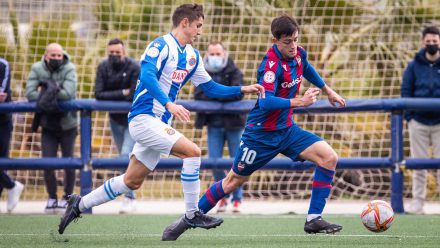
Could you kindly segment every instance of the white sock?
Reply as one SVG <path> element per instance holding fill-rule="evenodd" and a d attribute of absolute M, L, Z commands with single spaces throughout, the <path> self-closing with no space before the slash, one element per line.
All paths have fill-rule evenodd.
<path fill-rule="evenodd" d="M 183 165 L 181 173 L 181 178 L 184 196 L 184 200 L 186 207 L 186 216 L 191 219 L 194 217 L 194 212 L 198 210 L 198 203 L 200 192 L 200 184 L 199 173 L 201 161 L 201 157 L 192 157 L 183 159 Z"/>
<path fill-rule="evenodd" d="M 307 222 L 308 222 L 316 218 L 321 216 L 321 214 L 308 214 L 307 217 Z"/>
<path fill-rule="evenodd" d="M 119 176 L 112 178 L 108 180 L 102 185 L 88 194 L 83 196 L 79 204 L 79 209 L 82 213 L 86 209 L 93 208 L 91 207 L 97 206 L 114 199 L 120 195 L 132 190 L 126 186 L 123 180 L 125 174 Z"/>

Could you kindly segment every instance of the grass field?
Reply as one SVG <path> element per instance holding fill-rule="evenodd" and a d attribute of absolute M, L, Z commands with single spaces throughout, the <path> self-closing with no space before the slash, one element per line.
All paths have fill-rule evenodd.
<path fill-rule="evenodd" d="M 328 215 L 326 219 L 330 221 L 342 224 L 344 228 L 340 233 L 333 235 L 308 235 L 303 232 L 304 216 L 290 215 L 266 216 L 225 216 L 225 222 L 218 228 L 210 230 L 189 230 L 178 240 L 174 242 L 164 242 L 160 241 L 163 229 L 177 218 L 177 216 L 165 215 L 110 215 L 86 215 L 76 223 L 72 223 L 63 235 L 57 234 L 58 216 L 35 215 L 27 216 L 15 215 L 9 216 L 0 214 L 0 247 L 99 247 L 238 247 L 242 248 L 253 247 L 394 247 L 440 247 L 440 216 L 420 216 L 400 215 L 396 216 L 393 226 L 386 232 L 379 234 L 371 233 L 363 227 L 358 216 L 344 215 Z"/>

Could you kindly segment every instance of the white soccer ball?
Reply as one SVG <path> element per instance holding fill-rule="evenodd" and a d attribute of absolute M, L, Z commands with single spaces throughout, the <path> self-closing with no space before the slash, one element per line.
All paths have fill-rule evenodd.
<path fill-rule="evenodd" d="M 385 231 L 390 228 L 393 222 L 394 218 L 394 212 L 390 205 L 386 202 L 381 200 L 373 200 L 368 203 L 364 208 L 361 214 L 361 219 L 364 226 L 369 230 L 373 232 L 381 232 Z"/>

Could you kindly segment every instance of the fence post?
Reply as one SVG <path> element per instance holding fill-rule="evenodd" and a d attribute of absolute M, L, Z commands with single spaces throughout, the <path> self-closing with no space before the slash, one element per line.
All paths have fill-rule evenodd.
<path fill-rule="evenodd" d="M 92 191 L 93 184 L 92 181 L 92 173 L 90 164 L 91 158 L 91 141 L 92 137 L 91 126 L 91 110 L 81 110 L 80 131 L 80 142 L 81 158 L 83 167 L 80 173 L 80 193 L 82 197 Z M 92 213 L 92 209 L 89 209 L 84 212 L 87 213 Z"/>
<path fill-rule="evenodd" d="M 393 110 L 391 114 L 391 159 L 394 166 L 391 182 L 392 182 L 391 189 L 391 205 L 393 209 L 396 213 L 404 213 L 403 198 L 403 187 L 404 179 L 403 174 L 400 168 L 402 164 L 403 158 L 403 125 L 402 110 Z"/>

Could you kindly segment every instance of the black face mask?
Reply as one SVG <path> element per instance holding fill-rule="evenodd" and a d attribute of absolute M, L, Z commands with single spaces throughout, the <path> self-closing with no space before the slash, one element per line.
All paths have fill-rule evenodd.
<path fill-rule="evenodd" d="M 110 64 L 114 69 L 118 69 L 122 67 L 124 63 L 122 60 L 121 56 L 113 55 L 109 55 L 108 59 Z"/>
<path fill-rule="evenodd" d="M 54 71 L 58 70 L 61 65 L 62 65 L 63 61 L 64 60 L 50 59 L 49 60 L 48 64 L 51 70 Z"/>
<path fill-rule="evenodd" d="M 430 55 L 434 55 L 438 52 L 439 48 L 438 44 L 428 44 L 430 45 L 426 45 L 426 50 Z"/>

